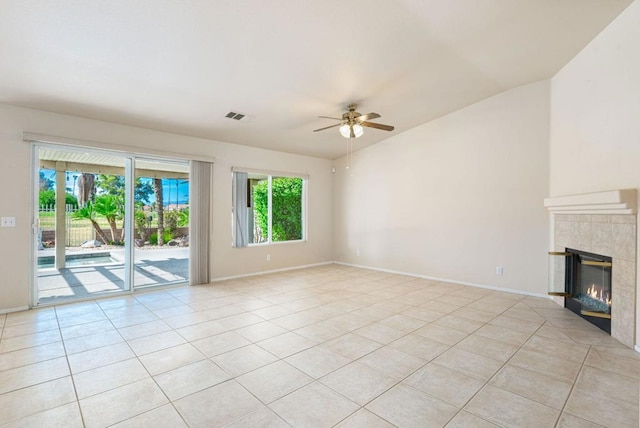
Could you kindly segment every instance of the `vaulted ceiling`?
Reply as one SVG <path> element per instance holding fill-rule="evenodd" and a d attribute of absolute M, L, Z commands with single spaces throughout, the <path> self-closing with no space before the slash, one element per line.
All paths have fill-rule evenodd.
<path fill-rule="evenodd" d="M 383 116 L 375 121 L 396 126 L 392 133 L 368 128 L 355 145 L 356 150 L 513 87 L 551 77 L 621 12 L 632 0 L 276 0 L 216 0 L 1 0 L 0 5 L 0 102 L 10 104 L 246 145 L 329 158 L 345 155 L 345 141 L 336 128 L 313 134 L 313 129 L 334 124 L 318 115 L 339 117 L 349 102 L 358 102 L 360 113 L 377 112 Z M 224 117 L 230 110 L 247 116 L 239 121 Z"/>

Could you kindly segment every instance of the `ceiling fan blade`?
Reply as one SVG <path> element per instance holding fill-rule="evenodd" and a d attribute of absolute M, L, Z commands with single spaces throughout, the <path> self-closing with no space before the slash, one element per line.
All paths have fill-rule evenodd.
<path fill-rule="evenodd" d="M 360 122 L 361 122 L 369 120 L 374 119 L 381 117 L 379 114 L 373 112 L 363 115 L 359 116 L 355 119 Z"/>
<path fill-rule="evenodd" d="M 336 120 L 340 120 L 340 121 L 343 119 L 331 117 L 325 116 L 317 116 L 320 118 L 331 119 Z"/>
<path fill-rule="evenodd" d="M 316 129 L 312 132 L 316 132 L 324 130 L 331 128 L 337 127 L 341 125 L 341 123 L 339 123 L 334 125 L 333 125 L 317 129 Z"/>
<path fill-rule="evenodd" d="M 370 122 L 363 122 L 359 123 L 363 126 L 368 127 L 379 129 L 387 131 L 392 131 L 395 129 L 394 126 L 387 125 Z"/>

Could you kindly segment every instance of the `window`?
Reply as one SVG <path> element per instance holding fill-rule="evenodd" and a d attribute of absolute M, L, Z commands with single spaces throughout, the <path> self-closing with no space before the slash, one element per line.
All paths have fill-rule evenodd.
<path fill-rule="evenodd" d="M 280 176 L 258 173 L 234 172 L 234 188 L 233 192 L 235 247 L 242 247 L 253 244 L 264 244 L 291 241 L 299 241 L 304 239 L 304 210 L 305 178 L 290 176 Z"/>

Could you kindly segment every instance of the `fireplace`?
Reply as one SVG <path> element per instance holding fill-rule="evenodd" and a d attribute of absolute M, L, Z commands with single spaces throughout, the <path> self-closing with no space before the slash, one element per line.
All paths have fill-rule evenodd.
<path fill-rule="evenodd" d="M 565 298 L 565 307 L 610 334 L 611 330 L 612 286 L 612 257 L 567 248 L 563 254 L 565 258 L 565 289 L 563 294 Z"/>
<path fill-rule="evenodd" d="M 608 314 L 603 311 L 590 311 L 580 303 L 580 312 L 595 312 L 597 316 L 591 316 L 590 320 L 600 317 L 610 322 L 610 333 L 612 337 L 640 352 L 640 293 L 637 268 L 640 264 L 637 229 L 638 221 L 638 191 L 634 188 L 560 196 L 545 199 L 544 204 L 552 215 L 552 235 L 550 249 L 552 253 L 561 254 L 570 249 L 578 249 L 584 252 L 606 255 L 611 257 L 596 257 L 595 262 L 611 263 L 615 266 L 590 265 L 599 268 L 610 268 L 594 272 L 598 275 L 610 273 L 610 296 L 612 304 Z M 549 276 L 549 293 L 555 302 L 562 306 L 576 304 L 575 300 L 565 297 L 568 293 L 565 287 L 565 270 L 567 263 L 566 257 L 550 257 Z M 595 294 L 597 300 L 608 300 L 597 289 L 595 293 L 587 288 L 587 295 Z"/>

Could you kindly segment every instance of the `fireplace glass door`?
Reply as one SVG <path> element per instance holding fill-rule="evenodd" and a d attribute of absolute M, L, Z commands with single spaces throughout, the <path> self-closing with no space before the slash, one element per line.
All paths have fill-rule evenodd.
<path fill-rule="evenodd" d="M 609 334 L 611 330 L 612 298 L 612 257 L 566 248 L 565 251 L 555 252 L 549 252 L 550 258 L 550 264 L 549 295 L 563 298 L 565 307 Z"/>
<path fill-rule="evenodd" d="M 606 332 L 611 333 L 612 284 L 612 258 L 607 256 L 595 254 L 567 248 L 566 250 L 569 255 L 566 259 L 567 263 L 566 272 L 566 291 L 568 295 L 565 299 L 565 307 Z"/>
<path fill-rule="evenodd" d="M 603 256 L 593 256 L 583 253 L 575 255 L 575 268 L 574 266 L 575 277 L 570 285 L 571 289 L 569 291 L 573 298 L 580 302 L 582 314 L 594 316 L 602 316 L 611 314 L 612 293 L 611 282 L 611 270 L 612 264 L 610 258 Z"/>

